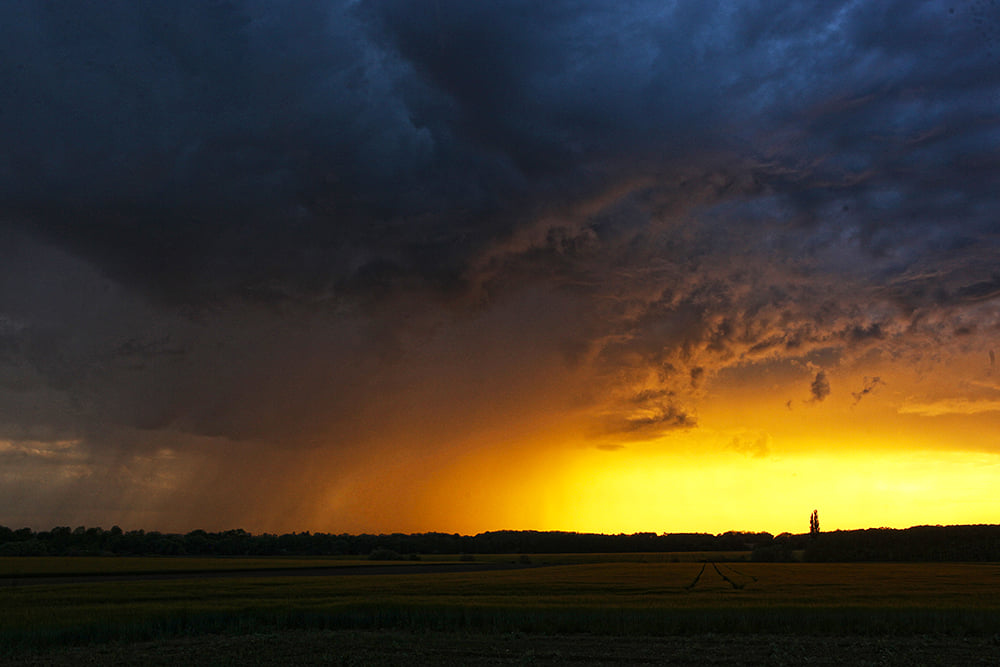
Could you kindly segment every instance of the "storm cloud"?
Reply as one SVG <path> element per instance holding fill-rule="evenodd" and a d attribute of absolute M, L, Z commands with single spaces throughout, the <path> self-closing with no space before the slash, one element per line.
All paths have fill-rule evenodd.
<path fill-rule="evenodd" d="M 0 456 L 36 471 L 49 460 L 64 460 L 68 490 L 118 470 L 122 497 L 136 485 L 138 462 L 196 460 L 221 471 L 234 448 L 294 467 L 295 457 L 329 457 L 345 469 L 411 430 L 410 447 L 450 455 L 452 444 L 513 420 L 560 413 L 605 448 L 697 426 L 696 408 L 720 374 L 784 363 L 803 373 L 881 358 L 926 359 L 928 344 L 949 341 L 958 328 L 983 337 L 997 331 L 1000 155 L 1000 55 L 995 42 L 1000 9 L 988 2 L 783 3 L 419 2 L 6 3 L 0 14 L 0 319 Z M 219 471 L 219 495 L 242 488 L 247 477 Z M 815 402 L 831 392 L 823 371 L 811 383 Z"/>

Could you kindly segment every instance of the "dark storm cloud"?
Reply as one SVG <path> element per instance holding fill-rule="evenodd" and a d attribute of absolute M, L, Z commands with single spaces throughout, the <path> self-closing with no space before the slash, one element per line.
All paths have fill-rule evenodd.
<path fill-rule="evenodd" d="M 5 222 L 30 229 L 91 258 L 117 278 L 186 300 L 205 290 L 322 290 L 380 261 L 416 262 L 398 253 L 393 236 L 408 227 L 392 217 L 416 192 L 415 176 L 431 156 L 433 141 L 425 129 L 414 126 L 397 88 L 405 66 L 363 36 L 365 31 L 347 7 L 323 3 L 295 3 L 286 7 L 232 3 L 111 3 L 42 4 L 18 3 L 3 7 L 3 125 L 11 140 L 5 147 L 0 188 Z M 414 254 L 423 236 L 446 236 L 447 231 L 427 224 L 398 240 L 399 246 Z"/>
<path fill-rule="evenodd" d="M 515 398 L 566 368 L 587 369 L 575 408 L 595 416 L 594 433 L 649 439 L 697 423 L 689 400 L 704 394 L 722 371 L 776 363 L 827 370 L 882 351 L 897 359 L 959 331 L 993 331 L 1000 210 L 1000 62 L 995 42 L 1000 9 L 988 2 L 662 2 L 394 1 L 380 2 L 0 3 L 0 404 L 0 433 L 21 457 L 37 442 L 79 441 L 77 452 L 158 450 L 169 433 L 179 449 L 216 438 L 300 446 L 324 438 L 347 450 L 386 425 L 449 423 L 457 415 L 473 426 L 517 411 Z M 830 391 L 822 371 L 813 382 L 816 401 Z"/>
<path fill-rule="evenodd" d="M 818 2 L 765 8 L 752 3 L 631 3 L 626 8 L 591 2 L 441 2 L 259 4 L 255 3 L 13 3 L 3 8 L 3 122 L 9 140 L 3 153 L 0 197 L 5 224 L 31 229 L 95 260 L 108 274 L 184 300 L 218 290 L 272 298 L 334 290 L 351 282 L 367 287 L 413 275 L 450 281 L 466 269 L 469 254 L 504 236 L 542 207 L 558 206 L 637 177 L 646 178 L 644 210 L 727 202 L 799 224 L 833 225 L 879 257 L 892 256 L 899 271 L 930 247 L 990 236 L 997 211 L 990 183 L 997 170 L 995 98 L 1000 75 L 978 25 L 996 20 L 989 7 L 902 2 L 860 6 Z M 624 232 L 614 219 L 587 221 L 601 242 Z M 963 221 L 958 230 L 942 226 L 944 217 Z"/>

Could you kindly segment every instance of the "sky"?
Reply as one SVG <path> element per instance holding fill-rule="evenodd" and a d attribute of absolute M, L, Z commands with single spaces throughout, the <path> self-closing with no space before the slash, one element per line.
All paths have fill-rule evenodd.
<path fill-rule="evenodd" d="M 0 2 L 0 515 L 7 527 L 98 526 L 178 532 L 240 528 L 256 532 L 478 532 L 504 529 L 597 532 L 806 532 L 814 508 L 824 529 L 1000 522 L 1000 132 L 1000 5 L 988 0 L 841 2 L 498 0 L 67 2 Z"/>

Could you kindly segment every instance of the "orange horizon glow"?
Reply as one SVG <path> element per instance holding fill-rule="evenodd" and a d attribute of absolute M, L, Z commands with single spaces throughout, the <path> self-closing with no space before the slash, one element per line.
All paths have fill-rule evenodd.
<path fill-rule="evenodd" d="M 604 533 L 718 533 L 734 531 L 807 533 L 809 512 L 818 509 L 823 531 L 876 527 L 905 528 L 916 525 L 996 523 L 995 489 L 1000 487 L 1000 455 L 991 452 L 893 448 L 857 441 L 854 451 L 817 453 L 800 441 L 785 449 L 782 438 L 769 438 L 766 454 L 727 447 L 710 454 L 709 446 L 730 436 L 700 428 L 666 437 L 666 442 L 633 443 L 614 450 L 597 449 L 591 442 L 567 442 L 551 449 L 482 448 L 449 465 L 439 461 L 421 484 L 414 484 L 383 469 L 371 480 L 358 479 L 331 504 L 351 498 L 348 514 L 358 522 L 343 523 L 329 515 L 312 517 L 317 531 L 362 532 L 372 525 L 386 526 L 380 532 L 439 532 L 473 534 L 495 530 L 526 530 Z M 405 504 L 373 500 L 379 483 L 392 485 L 411 501 Z"/>
<path fill-rule="evenodd" d="M 394 472 L 382 465 L 377 473 L 353 475 L 351 483 L 306 521 L 320 529 L 361 531 L 372 525 L 384 526 L 383 532 L 440 532 L 470 534 L 495 530 L 545 530 L 612 534 L 753 531 L 807 533 L 809 514 L 817 508 L 823 531 L 877 527 L 904 528 L 916 525 L 998 523 L 994 489 L 1000 488 L 1000 455 L 990 450 L 998 416 L 985 402 L 982 411 L 947 412 L 948 404 L 940 403 L 941 414 L 921 407 L 912 382 L 901 371 L 876 394 L 860 401 L 843 391 L 818 404 L 800 398 L 790 406 L 781 394 L 737 387 L 712 387 L 698 407 L 699 424 L 644 441 L 600 439 L 580 428 L 571 415 L 535 415 L 533 421 L 497 427 L 435 456 L 403 460 Z M 409 501 L 404 504 L 379 499 L 378 485 L 393 487 Z M 842 386 L 851 379 L 846 374 L 832 379 Z"/>

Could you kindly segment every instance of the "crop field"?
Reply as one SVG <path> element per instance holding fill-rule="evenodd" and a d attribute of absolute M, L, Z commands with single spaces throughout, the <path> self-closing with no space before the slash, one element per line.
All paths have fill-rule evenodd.
<path fill-rule="evenodd" d="M 712 632 L 728 636 L 841 637 L 951 637 L 981 643 L 997 657 L 1000 628 L 1000 564 L 913 564 L 867 563 L 839 564 L 718 562 L 582 562 L 545 566 L 547 556 L 531 556 L 526 567 L 464 572 L 421 572 L 417 561 L 413 573 L 358 576 L 333 572 L 320 576 L 243 576 L 237 571 L 223 578 L 204 578 L 196 571 L 188 578 L 168 580 L 142 579 L 32 583 L 32 577 L 7 579 L 0 593 L 0 655 L 20 659 L 38 652 L 88 644 L 116 645 L 175 640 L 200 636 L 234 637 L 286 632 L 350 633 L 422 636 L 457 633 L 464 637 L 559 637 L 578 636 L 650 637 L 703 636 Z M 50 559 L 54 562 L 34 567 L 35 573 L 80 572 L 82 559 Z M 163 571 L 162 563 L 149 570 L 124 562 L 117 571 Z M 285 559 L 265 559 L 281 568 L 291 567 Z M 178 563 L 195 562 L 205 572 L 201 559 L 175 559 Z M 301 559 L 312 568 L 323 560 Z"/>
<path fill-rule="evenodd" d="M 372 564 L 373 561 L 356 557 L 348 558 L 319 557 L 315 558 L 260 558 L 162 557 L 0 557 L 0 578 L 125 574 L 150 574 L 182 572 L 236 572 L 244 570 L 281 569 L 358 566 Z"/>
<path fill-rule="evenodd" d="M 235 572 L 247 570 L 336 567 L 354 567 L 383 564 L 387 561 L 374 561 L 357 556 L 272 557 L 51 557 L 0 557 L 0 578 L 124 574 L 144 574 L 194 572 Z M 504 554 L 484 554 L 463 556 L 456 554 L 425 556 L 420 560 L 399 560 L 390 562 L 397 564 L 443 563 L 464 561 L 484 563 L 517 563 L 525 559 L 532 564 L 569 564 L 623 562 L 655 563 L 660 562 L 745 561 L 749 559 L 750 551 L 729 551 L 725 552 L 679 552 L 602 554 L 598 553 L 546 554 L 523 556 Z"/>

